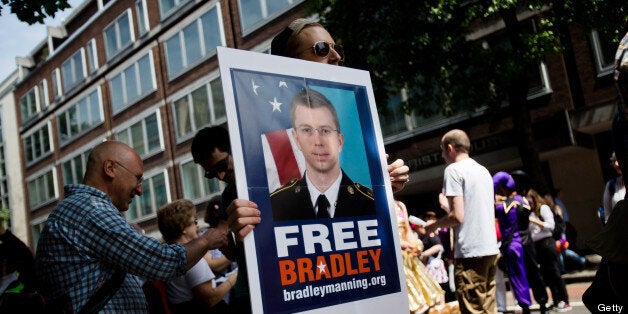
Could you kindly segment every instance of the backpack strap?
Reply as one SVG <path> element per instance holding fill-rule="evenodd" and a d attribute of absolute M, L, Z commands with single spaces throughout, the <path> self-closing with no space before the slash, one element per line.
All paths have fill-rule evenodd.
<path fill-rule="evenodd" d="M 104 306 L 111 298 L 115 292 L 119 289 L 126 276 L 126 272 L 115 271 L 111 278 L 100 287 L 85 304 L 77 314 L 98 313 Z"/>

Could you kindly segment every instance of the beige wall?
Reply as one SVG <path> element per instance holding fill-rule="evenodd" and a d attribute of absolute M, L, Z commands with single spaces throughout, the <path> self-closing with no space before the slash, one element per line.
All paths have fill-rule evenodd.
<path fill-rule="evenodd" d="M 561 198 L 567 207 L 571 222 L 578 232 L 577 246 L 584 249 L 584 241 L 600 230 L 601 226 L 600 222 L 597 216 L 597 209 L 601 204 L 604 185 L 604 181 L 602 171 L 599 163 L 599 159 L 595 150 L 582 148 L 575 148 L 560 156 L 549 159 L 549 163 L 554 186 L 562 191 Z"/>

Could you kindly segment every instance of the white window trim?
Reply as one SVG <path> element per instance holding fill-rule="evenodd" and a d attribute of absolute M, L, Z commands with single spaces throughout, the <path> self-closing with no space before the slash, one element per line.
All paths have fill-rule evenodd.
<path fill-rule="evenodd" d="M 51 79 L 56 79 L 56 88 L 57 90 L 55 91 L 54 98 L 56 100 L 62 97 L 63 95 L 63 89 L 61 77 L 61 72 L 59 68 L 55 68 L 52 72 L 56 74 L 54 74 L 55 77 Z M 54 87 L 54 82 L 53 84 L 53 89 Z M 53 76 L 52 73 L 51 76 Z"/>
<path fill-rule="evenodd" d="M 597 77 L 600 78 L 609 75 L 613 73 L 613 68 L 614 64 L 610 63 L 607 65 L 602 64 L 603 60 L 603 55 L 601 43 L 598 32 L 595 30 L 593 30 L 590 35 L 594 59 L 595 61 Z"/>
<path fill-rule="evenodd" d="M 118 133 L 129 129 L 133 125 L 137 123 L 142 121 L 152 114 L 156 114 L 157 123 L 159 135 L 160 145 L 160 149 L 150 152 L 148 152 L 145 156 L 141 156 L 144 160 L 152 156 L 160 153 L 165 150 L 165 142 L 162 123 L 161 116 L 161 104 L 156 104 L 147 109 L 139 114 L 135 116 L 131 119 L 116 127 L 112 129 L 112 134 L 118 134 Z M 142 128 L 144 139 L 147 139 L 146 129 Z"/>
<path fill-rule="evenodd" d="M 269 15 L 265 4 L 266 0 L 256 0 L 262 3 L 261 7 L 262 11 L 262 19 L 253 24 L 245 29 L 242 22 L 244 19 L 241 13 L 243 11 L 238 9 L 238 17 L 240 20 L 240 26 L 242 30 L 242 36 L 244 37 L 256 31 L 261 28 L 267 24 L 272 22 L 278 17 L 282 15 L 286 12 L 292 9 L 303 2 L 305 0 L 288 0 L 290 5 L 273 13 Z M 241 8 L 241 1 L 239 0 L 237 2 L 239 8 Z"/>
<path fill-rule="evenodd" d="M 146 3 L 146 0 L 136 0 L 135 3 L 136 14 L 138 14 L 138 26 L 140 22 L 144 24 L 145 32 L 146 33 L 142 34 L 138 28 L 138 33 L 141 36 L 150 32 L 150 25 L 148 11 Z M 142 3 L 142 7 L 143 15 L 145 18 L 144 22 L 139 21 L 139 15 L 137 11 L 137 5 L 138 1 Z"/>
<path fill-rule="evenodd" d="M 210 83 L 217 79 L 221 79 L 219 71 L 214 71 L 194 82 L 180 89 L 175 93 L 169 96 L 166 102 L 170 105 L 173 116 L 173 124 L 175 127 L 175 132 L 174 130 L 177 145 L 193 137 L 195 133 L 199 130 L 198 128 L 193 132 L 189 134 L 181 136 L 178 135 L 176 129 L 176 115 L 174 106 L 175 106 L 174 102 L 184 97 L 189 97 L 192 92 L 204 86 L 210 91 Z M 227 121 L 227 115 L 223 118 L 217 119 L 215 117 L 215 112 L 213 99 L 208 99 L 210 107 L 211 120 L 214 121 L 213 125 L 219 125 Z"/>
<path fill-rule="evenodd" d="M 80 47 L 78 51 L 74 53 L 61 64 L 61 68 L 62 70 L 64 64 L 69 61 L 72 60 L 76 53 L 80 53 L 81 57 L 80 59 L 81 59 L 82 64 L 81 64 L 83 76 L 82 78 L 76 78 L 76 79 L 71 86 L 65 87 L 67 86 L 62 86 L 62 89 L 66 91 L 70 91 L 81 85 L 87 76 L 86 61 L 85 57 L 86 59 L 85 51 L 84 47 Z M 73 64 L 72 65 L 71 73 L 73 74 L 75 73 L 74 68 L 77 65 Z M 62 78 L 61 81 L 63 85 L 64 80 Z M 61 70 L 61 75 L 63 75 L 63 71 Z"/>
<path fill-rule="evenodd" d="M 183 179 L 183 165 L 190 162 L 194 163 L 191 153 L 187 153 L 187 154 L 177 157 L 174 162 L 177 167 L 180 174 L 181 179 Z M 221 191 L 224 189 L 225 185 L 222 181 L 219 182 L 220 186 L 219 191 L 213 193 L 202 197 L 190 200 L 196 205 L 202 203 L 215 197 L 221 194 Z M 196 183 L 201 185 L 205 182 L 202 180 L 207 180 L 203 175 L 202 166 L 195 164 L 201 174 L 198 178 L 202 181 Z M 182 193 L 184 193 L 183 188 L 183 184 L 181 184 Z"/>
<path fill-rule="evenodd" d="M 179 44 L 183 49 L 182 57 L 185 57 L 185 47 L 182 34 L 184 28 L 196 22 L 199 28 L 200 26 L 199 21 L 200 17 L 214 8 L 216 8 L 218 25 L 219 27 L 218 31 L 220 35 L 221 46 L 226 46 L 226 41 L 221 7 L 220 3 L 214 0 L 215 1 L 210 1 L 191 14 L 169 30 L 159 37 L 158 41 L 164 45 L 164 67 L 169 82 L 183 75 L 204 61 L 217 55 L 216 53 L 212 54 L 207 53 L 197 60 L 191 63 L 186 64 L 180 71 L 170 76 L 167 65 L 168 55 L 165 45 L 167 41 L 176 35 L 181 35 L 179 38 Z M 204 39 L 201 35 L 201 45 L 202 49 L 205 49 Z M 199 35 L 203 34 L 202 29 L 199 29 Z"/>
<path fill-rule="evenodd" d="M 26 166 L 30 166 L 51 155 L 54 151 L 54 146 L 52 129 L 51 120 L 46 120 L 33 127 L 32 129 L 22 135 L 22 142 L 25 143 L 24 139 L 32 135 L 45 127 L 49 128 L 48 129 L 48 135 L 49 135 L 48 139 L 50 147 L 50 151 L 44 153 L 40 156 L 35 158 L 31 161 L 26 160 L 26 151 L 24 151 L 24 155 Z M 26 145 L 24 145 L 24 150 L 26 149 Z"/>
<path fill-rule="evenodd" d="M 125 103 L 122 107 L 118 108 L 113 108 L 113 102 L 112 105 L 113 114 L 115 115 L 123 111 L 129 107 L 142 99 L 149 94 L 157 90 L 156 73 L 152 48 L 158 43 L 154 43 L 145 49 L 137 53 L 131 57 L 125 62 L 120 65 L 109 74 L 106 78 L 111 96 L 111 82 L 113 78 L 122 73 L 130 66 L 135 64 L 148 53 L 149 57 L 151 74 L 151 80 L 153 88 L 151 91 L 139 95 L 138 98 L 130 102 Z M 123 97 L 127 97 L 125 92 Z M 141 79 L 146 79 L 145 77 L 141 77 Z M 138 80 L 141 76 L 137 76 Z M 122 88 L 126 88 L 124 84 Z"/>
<path fill-rule="evenodd" d="M 169 176 L 168 166 L 167 164 L 163 164 L 149 170 L 149 171 L 144 172 L 143 177 L 145 178 L 145 182 L 149 179 L 162 173 L 163 173 L 166 192 L 166 202 L 168 203 L 172 201 Z M 158 208 L 155 208 L 155 212 L 145 216 L 139 217 L 133 220 L 128 221 L 131 223 L 136 223 L 146 221 L 152 219 L 156 217 L 156 212 Z M 155 202 L 154 201 L 154 191 L 151 191 L 151 203 Z M 138 200 L 140 196 L 136 196 Z M 136 205 L 135 201 L 133 204 Z M 135 210 L 135 208 L 132 209 Z"/>
<path fill-rule="evenodd" d="M 94 74 L 96 71 L 97 73 L 99 69 L 98 58 L 98 51 L 97 47 L 96 40 L 97 39 L 93 38 L 87 43 L 88 48 L 90 45 L 92 48 L 92 56 L 94 60 L 95 61 L 93 65 L 92 65 L 91 61 L 89 65 L 94 67 Z M 89 52 L 89 49 L 86 50 Z"/>
<path fill-rule="evenodd" d="M 65 105 L 58 110 L 56 115 L 57 125 L 58 128 L 59 121 L 59 117 L 67 112 L 71 108 L 77 106 L 80 101 L 88 97 L 92 93 L 96 90 L 99 106 L 99 113 L 102 120 L 96 123 L 85 129 L 75 134 L 71 137 L 65 141 L 62 141 L 60 135 L 60 130 L 57 130 L 57 134 L 59 142 L 60 147 L 63 147 L 73 142 L 79 138 L 83 135 L 89 132 L 95 128 L 103 124 L 105 119 L 104 112 L 104 108 L 101 87 L 99 83 L 96 87 L 82 93 L 72 102 L 70 102 Z"/>
<path fill-rule="evenodd" d="M 31 212 L 37 209 L 47 205 L 55 201 L 59 198 L 59 193 L 57 175 L 57 170 L 54 165 L 40 170 L 26 178 L 26 187 L 28 187 L 29 183 L 37 179 L 52 170 L 53 182 L 53 197 L 43 202 L 31 207 L 30 200 L 30 194 L 26 201 Z"/>
<path fill-rule="evenodd" d="M 172 15 L 180 9 L 186 3 L 191 1 L 189 0 L 175 0 L 175 4 L 169 11 L 165 12 L 162 11 L 161 0 L 157 0 L 158 4 L 160 17 L 161 21 L 165 20 L 167 18 Z"/>
<path fill-rule="evenodd" d="M 136 39 L 135 34 L 134 22 L 132 12 L 132 8 L 128 8 L 117 17 L 102 30 L 103 40 L 105 47 L 104 51 L 107 61 L 112 59 L 134 43 Z M 128 15 L 129 28 L 130 32 L 130 42 L 122 46 L 120 42 L 120 33 L 119 29 L 118 22 L 124 14 Z M 111 55 L 108 54 L 107 49 L 106 31 L 112 26 L 116 28 L 116 44 L 119 45 L 118 49 Z"/>
<path fill-rule="evenodd" d="M 46 78 L 41 81 L 35 86 L 36 90 L 36 104 L 37 112 L 39 112 L 43 111 L 48 108 L 50 104 L 48 96 L 48 91 L 47 82 Z M 41 104 L 42 95 L 39 93 L 43 93 L 43 99 L 48 103 L 44 104 Z M 39 86 L 41 83 L 43 87 L 43 91 L 40 90 Z"/>

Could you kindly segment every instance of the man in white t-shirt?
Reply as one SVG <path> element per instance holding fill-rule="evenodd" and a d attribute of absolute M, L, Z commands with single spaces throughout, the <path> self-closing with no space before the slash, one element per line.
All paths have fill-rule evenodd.
<path fill-rule="evenodd" d="M 455 251 L 454 276 L 456 287 L 456 294 L 462 313 L 496 313 L 495 286 L 495 279 L 496 263 L 499 250 L 496 237 L 494 207 L 494 199 L 492 178 L 487 169 L 469 157 L 470 141 L 465 131 L 455 129 L 448 132 L 441 138 L 441 146 L 442 156 L 447 165 L 444 172 L 443 191 L 439 197 L 439 201 L 442 207 L 448 211 L 448 215 L 426 226 L 427 232 L 434 232 L 437 228 L 454 227 Z"/>

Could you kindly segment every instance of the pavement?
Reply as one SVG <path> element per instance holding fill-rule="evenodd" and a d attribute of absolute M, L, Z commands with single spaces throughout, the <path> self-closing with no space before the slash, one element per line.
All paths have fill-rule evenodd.
<path fill-rule="evenodd" d="M 584 270 L 571 272 L 563 275 L 562 276 L 565 281 L 568 295 L 569 296 L 570 304 L 573 310 L 566 312 L 572 314 L 581 314 L 590 313 L 590 311 L 586 308 L 582 302 L 582 295 L 590 285 L 594 278 L 597 270 L 597 264 L 589 264 Z M 507 293 L 507 313 L 514 313 L 516 303 L 512 291 L 508 290 Z M 538 312 L 539 306 L 534 302 L 531 308 L 533 313 Z M 587 255 L 587 260 L 596 260 L 595 257 L 589 258 Z M 548 288 L 548 294 L 551 300 L 551 294 Z M 558 313 L 555 310 L 554 313 Z"/>

